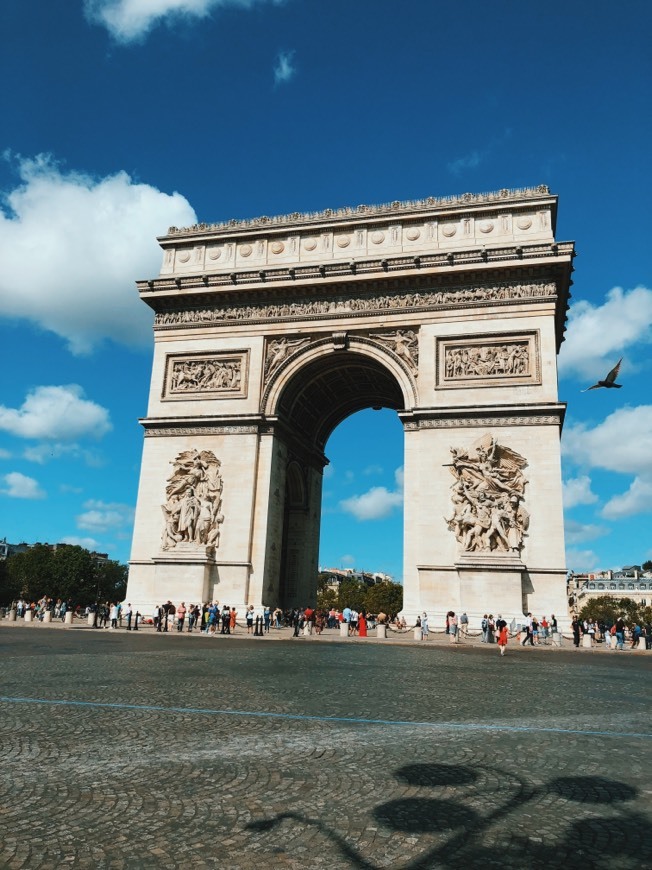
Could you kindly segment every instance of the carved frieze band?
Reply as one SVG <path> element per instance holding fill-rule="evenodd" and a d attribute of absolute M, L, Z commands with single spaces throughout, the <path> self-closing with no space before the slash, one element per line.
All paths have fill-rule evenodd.
<path fill-rule="evenodd" d="M 241 434 L 255 434 L 259 432 L 259 427 L 252 425 L 244 425 L 240 426 L 234 425 L 190 427 L 167 427 L 145 429 L 144 437 L 170 437 L 203 436 Z"/>
<path fill-rule="evenodd" d="M 364 295 L 325 299 L 305 298 L 290 302 L 252 304 L 245 306 L 215 306 L 210 308 L 188 309 L 176 311 L 158 312 L 155 317 L 155 326 L 231 325 L 233 321 L 284 320 L 295 318 L 335 317 L 377 311 L 469 306 L 476 304 L 555 297 L 556 291 L 555 282 L 536 282 L 525 284 L 515 282 L 474 287 L 372 296 Z"/>
<path fill-rule="evenodd" d="M 175 400 L 246 397 L 248 366 L 248 350 L 224 353 L 200 353 L 185 355 L 167 355 L 162 398 L 166 400 Z"/>
<path fill-rule="evenodd" d="M 560 425 L 561 417 L 557 415 L 534 415 L 530 416 L 488 417 L 467 417 L 445 418 L 418 420 L 409 420 L 404 422 L 404 429 L 410 431 L 424 429 L 441 429 L 483 427 L 519 426 Z"/>
<path fill-rule="evenodd" d="M 540 366 L 539 337 L 537 332 L 519 334 L 484 335 L 472 338 L 466 337 L 437 340 L 437 388 L 490 387 L 540 383 Z"/>

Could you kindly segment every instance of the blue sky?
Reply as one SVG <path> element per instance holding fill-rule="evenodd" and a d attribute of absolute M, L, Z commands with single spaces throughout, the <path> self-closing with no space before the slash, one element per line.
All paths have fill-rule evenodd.
<path fill-rule="evenodd" d="M 575 240 L 578 253 L 567 335 L 560 358 L 560 400 L 569 403 L 563 440 L 568 567 L 577 571 L 621 566 L 652 558 L 652 363 L 652 277 L 650 273 L 651 8 L 648 2 L 524 2 L 351 0 L 23 0 L 0 4 L 0 354 L 0 539 L 77 542 L 128 560 L 142 440 L 138 419 L 146 410 L 152 348 L 151 313 L 137 298 L 134 281 L 158 275 L 161 257 L 154 237 L 173 225 L 546 184 L 559 196 L 558 240 Z M 402 430 L 394 413 L 366 411 L 343 422 L 329 441 L 320 563 L 384 571 L 400 578 L 402 570 Z M 603 375 L 622 357 L 622 390 L 579 392 Z"/>

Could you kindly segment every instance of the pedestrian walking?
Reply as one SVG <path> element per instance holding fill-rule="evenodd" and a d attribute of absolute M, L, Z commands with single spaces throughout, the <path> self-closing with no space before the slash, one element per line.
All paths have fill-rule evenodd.
<path fill-rule="evenodd" d="M 497 642 L 500 650 L 500 655 L 504 657 L 506 648 L 508 641 L 508 630 L 507 625 L 504 621 L 500 620 L 502 626 L 499 631 L 498 640 Z"/>

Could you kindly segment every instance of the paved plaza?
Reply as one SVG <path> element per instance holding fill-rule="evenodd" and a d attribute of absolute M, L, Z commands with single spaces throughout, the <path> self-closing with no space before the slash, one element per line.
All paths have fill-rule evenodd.
<path fill-rule="evenodd" d="M 407 643 L 328 640 L 205 636 L 0 625 L 1 680 L 0 685 L 0 868 L 235 868 L 506 868 L 652 868 L 652 727 L 650 722 L 652 654 L 509 648 L 503 660 L 495 647 L 475 643 L 453 648 L 440 638 L 425 644 Z"/>

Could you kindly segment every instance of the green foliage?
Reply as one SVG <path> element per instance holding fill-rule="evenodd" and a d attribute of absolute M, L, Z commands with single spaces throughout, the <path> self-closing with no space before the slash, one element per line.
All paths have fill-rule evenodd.
<path fill-rule="evenodd" d="M 359 611 L 363 610 L 369 613 L 374 613 L 384 612 L 388 614 L 396 614 L 403 608 L 403 585 L 389 581 L 368 585 L 362 580 L 357 578 L 349 578 L 342 580 L 336 588 L 328 588 L 333 582 L 333 576 L 326 573 L 321 573 L 318 579 L 317 606 L 322 609 L 329 609 L 334 606 L 341 610 L 348 606 Z"/>
<path fill-rule="evenodd" d="M 643 571 L 647 572 L 652 571 L 652 560 L 648 560 L 644 562 L 643 561 L 642 567 L 641 565 Z"/>
<path fill-rule="evenodd" d="M 4 564 L 4 569 L 0 576 L 0 603 L 6 605 L 21 596 L 30 601 L 36 601 L 45 595 L 50 598 L 70 600 L 75 604 L 85 605 L 98 600 L 122 601 L 126 591 L 127 567 L 115 561 L 100 562 L 87 550 L 78 546 L 59 545 L 55 550 L 43 544 L 36 544 L 28 550 L 10 557 Z"/>
<path fill-rule="evenodd" d="M 365 609 L 367 587 L 362 581 L 353 578 L 344 580 L 340 583 L 337 602 L 337 607 L 341 610 L 348 606 L 353 609 L 360 610 Z"/>
<path fill-rule="evenodd" d="M 389 615 L 394 615 L 401 611 L 403 606 L 403 585 L 389 581 L 384 581 L 367 588 L 366 609 L 372 613 L 376 613 L 383 612 Z"/>
<path fill-rule="evenodd" d="M 645 621 L 645 612 L 652 608 L 644 608 L 637 604 L 633 599 L 624 597 L 617 599 L 607 596 L 600 596 L 589 600 L 579 613 L 580 620 L 592 620 L 605 623 L 610 626 L 621 616 L 628 625 L 638 622 Z"/>

